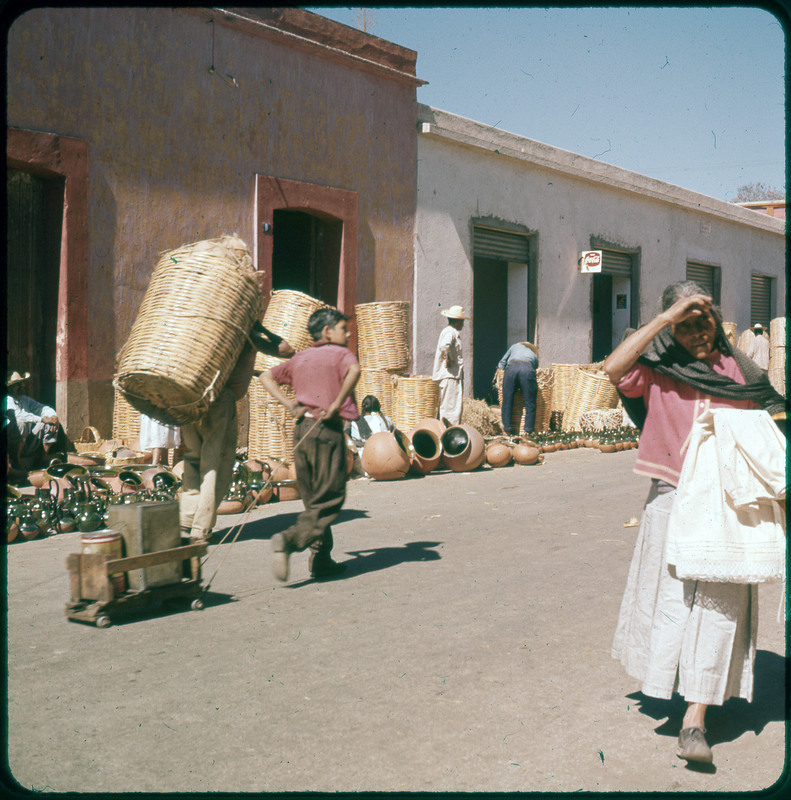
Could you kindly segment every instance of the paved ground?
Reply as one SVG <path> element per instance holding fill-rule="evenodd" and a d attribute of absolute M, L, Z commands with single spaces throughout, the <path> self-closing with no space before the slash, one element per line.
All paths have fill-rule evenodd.
<path fill-rule="evenodd" d="M 225 555 L 202 612 L 161 610 L 104 630 L 65 620 L 67 553 L 79 551 L 79 533 L 8 546 L 8 756 L 11 772 L 21 786 L 42 791 L 170 791 L 205 792 L 354 791 L 752 791 L 773 786 L 785 765 L 784 630 L 777 618 L 782 586 L 762 585 L 755 702 L 733 701 L 710 713 L 709 730 L 716 767 L 692 771 L 674 756 L 680 705 L 647 699 L 608 653 L 636 530 L 622 523 L 639 512 L 649 482 L 632 474 L 633 452 L 606 455 L 588 449 L 549 454 L 543 466 L 506 468 L 467 474 L 443 473 L 392 483 L 352 482 L 343 518 L 335 528 L 337 557 L 350 565 L 343 580 L 316 583 L 308 578 L 306 553 L 292 557 L 292 581 L 280 586 L 271 576 L 268 539 L 298 514 L 300 501 L 264 506 L 244 528 L 236 544 L 213 545 L 203 573 L 207 581 Z"/>

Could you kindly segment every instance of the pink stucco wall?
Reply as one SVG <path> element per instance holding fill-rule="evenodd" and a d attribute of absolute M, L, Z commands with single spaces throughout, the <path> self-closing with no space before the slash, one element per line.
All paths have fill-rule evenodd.
<path fill-rule="evenodd" d="M 88 150 L 87 293 L 88 385 L 111 381 L 116 353 L 123 346 L 160 251 L 200 239 L 235 231 L 253 245 L 256 175 L 274 176 L 356 192 L 358 201 L 358 237 L 355 302 L 411 298 L 412 286 L 412 239 L 416 199 L 416 103 L 413 52 L 385 43 L 377 51 L 375 39 L 302 11 L 260 24 L 193 9 L 119 8 L 115 9 L 36 9 L 16 19 L 8 34 L 7 120 L 9 127 L 48 132 L 85 141 Z M 355 60 L 343 58 L 344 41 L 360 44 Z M 316 22 L 316 31 L 305 31 L 305 20 Z"/>

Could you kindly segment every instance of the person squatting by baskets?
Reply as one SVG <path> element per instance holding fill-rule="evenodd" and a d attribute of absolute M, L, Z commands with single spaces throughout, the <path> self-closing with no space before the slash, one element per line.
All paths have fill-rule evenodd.
<path fill-rule="evenodd" d="M 461 334 L 466 317 L 464 308 L 459 305 L 454 305 L 440 313 L 448 319 L 448 325 L 440 332 L 435 353 L 432 377 L 439 385 L 440 397 L 439 418 L 453 425 L 458 425 L 461 419 L 463 395 L 463 356 Z"/>
<path fill-rule="evenodd" d="M 511 436 L 514 432 L 512 418 L 514 397 L 517 389 L 521 389 L 524 399 L 525 410 L 524 429 L 525 434 L 534 431 L 538 387 L 536 373 L 539 364 L 537 348 L 529 341 L 512 344 L 498 363 L 498 369 L 503 369 L 502 400 L 501 417 L 505 433 Z"/>
<path fill-rule="evenodd" d="M 752 698 L 757 616 L 757 584 L 679 580 L 666 558 L 667 528 L 682 468 L 684 446 L 696 418 L 705 408 L 765 409 L 774 414 L 786 405 L 754 362 L 729 344 L 723 331 L 721 314 L 702 288 L 690 280 L 667 286 L 662 296 L 660 313 L 621 343 L 606 360 L 603 368 L 617 389 L 630 416 L 642 430 L 634 471 L 652 479 L 629 571 L 612 646 L 612 656 L 621 661 L 629 674 L 641 681 L 643 695 L 670 700 L 675 689 L 687 702 L 675 754 L 684 760 L 710 763 L 713 755 L 705 737 L 705 716 L 708 705 L 721 705 L 730 697 Z"/>
<path fill-rule="evenodd" d="M 7 388 L 4 404 L 3 430 L 6 437 L 8 459 L 11 470 L 24 472 L 37 468 L 46 466 L 50 456 L 56 453 L 65 453 L 70 446 L 54 409 L 39 402 L 25 393 L 31 376 L 29 372 L 8 371 L 6 384 Z"/>
<path fill-rule="evenodd" d="M 380 402 L 376 396 L 369 394 L 364 397 L 360 407 L 360 415 L 358 419 L 347 422 L 345 426 L 345 430 L 351 438 L 357 448 L 361 451 L 369 437 L 374 433 L 394 430 L 394 425 L 391 418 L 382 414 Z"/>
<path fill-rule="evenodd" d="M 299 491 L 305 507 L 293 526 L 272 537 L 273 573 L 280 582 L 288 579 L 290 554 L 310 548 L 309 568 L 312 578 L 330 578 L 343 571 L 346 565 L 332 560 L 333 538 L 331 528 L 345 501 L 347 476 L 344 420 L 355 420 L 358 416 L 352 393 L 361 372 L 356 356 L 348 348 L 347 316 L 333 308 L 323 308 L 313 312 L 308 322 L 308 329 L 314 341 L 310 347 L 296 353 L 291 359 L 264 372 L 259 379 L 268 392 L 297 419 L 294 435 L 294 461 Z M 295 391 L 294 400 L 287 397 L 277 384 L 291 385 Z"/>
<path fill-rule="evenodd" d="M 180 431 L 184 465 L 180 506 L 180 526 L 182 534 L 196 541 L 208 541 L 216 521 L 217 510 L 231 484 L 238 434 L 237 403 L 246 393 L 253 375 L 256 349 L 268 355 L 290 356 L 295 352 L 288 342 L 256 322 L 223 389 L 201 418 L 195 422 L 181 427 Z"/>

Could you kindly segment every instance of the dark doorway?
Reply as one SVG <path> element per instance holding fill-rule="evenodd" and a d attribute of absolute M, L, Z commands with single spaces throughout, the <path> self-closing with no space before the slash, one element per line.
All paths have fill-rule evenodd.
<path fill-rule="evenodd" d="M 15 169 L 7 169 L 7 342 L 8 368 L 31 373 L 30 392 L 38 400 L 54 408 L 56 404 L 56 358 L 60 257 L 64 194 L 64 179 L 46 178 Z"/>
<path fill-rule="evenodd" d="M 498 402 L 497 393 L 492 384 L 498 362 L 508 348 L 508 321 L 507 306 L 508 284 L 508 262 L 486 257 L 474 256 L 474 269 L 473 306 L 474 313 L 473 326 L 473 397 L 495 404 Z"/>
<path fill-rule="evenodd" d="M 592 362 L 599 362 L 608 356 L 612 350 L 612 275 L 602 273 L 593 275 L 592 302 Z"/>
<path fill-rule="evenodd" d="M 273 214 L 272 290 L 285 289 L 300 291 L 334 306 L 338 306 L 338 285 L 343 225 L 341 221 L 300 211 L 276 209 Z"/>

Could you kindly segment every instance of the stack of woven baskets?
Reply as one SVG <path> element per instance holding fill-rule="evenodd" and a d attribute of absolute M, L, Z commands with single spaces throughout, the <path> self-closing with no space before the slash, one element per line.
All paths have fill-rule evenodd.
<path fill-rule="evenodd" d="M 197 421 L 222 390 L 240 355 L 252 326 L 262 313 L 261 292 L 248 248 L 238 237 L 223 236 L 185 246 L 163 253 L 155 267 L 136 320 L 120 356 L 114 384 L 126 401 L 137 410 L 166 424 L 184 425 Z"/>
<path fill-rule="evenodd" d="M 785 354 L 786 340 L 786 317 L 780 317 L 770 320 L 770 354 L 768 374 L 769 380 L 776 391 L 785 396 L 785 378 L 786 358 Z"/>

